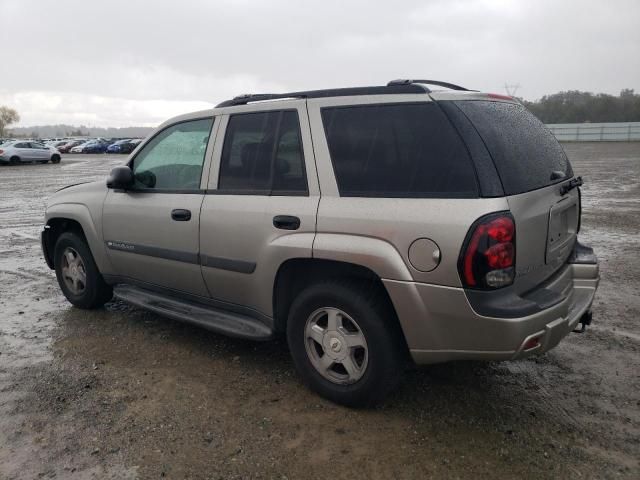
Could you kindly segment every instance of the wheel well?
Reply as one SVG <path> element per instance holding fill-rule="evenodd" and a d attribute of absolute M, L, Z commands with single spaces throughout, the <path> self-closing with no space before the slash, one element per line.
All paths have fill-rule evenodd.
<path fill-rule="evenodd" d="M 80 223 L 75 220 L 64 218 L 53 218 L 48 221 L 46 233 L 44 240 L 46 242 L 45 249 L 46 254 L 48 257 L 46 262 L 50 265 L 54 265 L 53 256 L 55 245 L 60 235 L 65 232 L 74 232 L 86 240 L 86 237 Z"/>
<path fill-rule="evenodd" d="M 316 283 L 332 279 L 350 279 L 360 282 L 372 291 L 376 291 L 378 295 L 382 295 L 395 315 L 395 310 L 387 291 L 379 276 L 369 269 L 360 265 L 336 261 L 320 259 L 301 259 L 290 259 L 281 265 L 276 276 L 274 287 L 273 300 L 274 319 L 276 331 L 281 332 L 286 331 L 286 325 L 290 307 L 294 300 L 300 292 L 310 285 Z"/>

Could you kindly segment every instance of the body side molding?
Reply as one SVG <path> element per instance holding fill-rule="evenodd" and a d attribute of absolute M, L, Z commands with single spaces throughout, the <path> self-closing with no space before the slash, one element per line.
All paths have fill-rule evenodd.
<path fill-rule="evenodd" d="M 188 252 L 130 243 L 121 241 L 107 240 L 105 244 L 108 249 L 121 251 L 135 254 L 148 256 L 187 263 L 196 264 L 207 267 L 232 271 L 241 273 L 250 274 L 254 272 L 256 268 L 256 263 L 247 261 L 202 255 L 194 252 Z"/>

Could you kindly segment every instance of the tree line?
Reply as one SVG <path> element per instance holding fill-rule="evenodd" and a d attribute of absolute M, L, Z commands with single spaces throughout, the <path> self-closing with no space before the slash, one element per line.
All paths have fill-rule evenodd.
<path fill-rule="evenodd" d="M 640 94 L 636 94 L 633 89 L 623 89 L 618 96 L 600 93 L 596 94 L 574 90 L 544 96 L 538 101 L 532 101 L 521 100 L 524 105 L 544 123 L 579 123 L 588 122 L 592 123 L 607 122 L 640 122 Z"/>

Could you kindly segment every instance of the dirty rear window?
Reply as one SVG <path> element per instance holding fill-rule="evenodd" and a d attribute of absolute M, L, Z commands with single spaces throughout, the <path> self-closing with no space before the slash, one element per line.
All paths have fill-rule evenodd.
<path fill-rule="evenodd" d="M 494 161 L 502 182 L 505 194 L 513 195 L 541 188 L 574 176 L 570 164 L 562 148 L 551 132 L 533 115 L 523 105 L 502 102 L 486 101 L 457 101 L 455 103 L 471 121 L 484 141 Z"/>

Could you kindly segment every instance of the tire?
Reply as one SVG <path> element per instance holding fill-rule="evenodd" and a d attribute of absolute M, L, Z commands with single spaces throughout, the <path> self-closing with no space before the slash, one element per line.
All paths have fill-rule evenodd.
<path fill-rule="evenodd" d="M 10 164 L 12 165 L 16 165 L 20 163 L 20 158 L 16 156 L 14 156 L 10 158 Z"/>
<path fill-rule="evenodd" d="M 59 155 L 55 154 L 51 156 L 51 163 L 55 164 L 60 163 L 61 159 L 61 157 Z"/>
<path fill-rule="evenodd" d="M 54 250 L 54 265 L 57 279 L 61 289 L 68 301 L 77 307 L 84 309 L 94 309 L 102 306 L 112 298 L 113 294 L 112 286 L 107 285 L 99 271 L 84 237 L 72 232 L 65 232 L 60 235 L 56 242 Z M 79 256 L 80 262 L 76 260 Z"/>
<path fill-rule="evenodd" d="M 366 407 L 378 404 L 399 385 L 406 358 L 406 345 L 395 314 L 381 289 L 367 289 L 361 284 L 347 280 L 334 280 L 312 285 L 301 292 L 291 306 L 287 326 L 287 341 L 297 370 L 306 385 L 325 398 L 339 404 L 351 407 Z M 334 331 L 330 328 L 329 317 L 337 313 L 337 323 L 343 325 Z M 364 343 L 365 347 L 348 347 L 347 343 Z M 334 357 L 345 356 L 342 360 L 334 361 Z M 310 331 L 318 338 L 311 340 Z M 323 368 L 331 362 L 329 369 Z M 315 366 L 319 364 L 323 365 L 320 369 Z M 322 330 L 325 321 L 327 326 Z"/>

